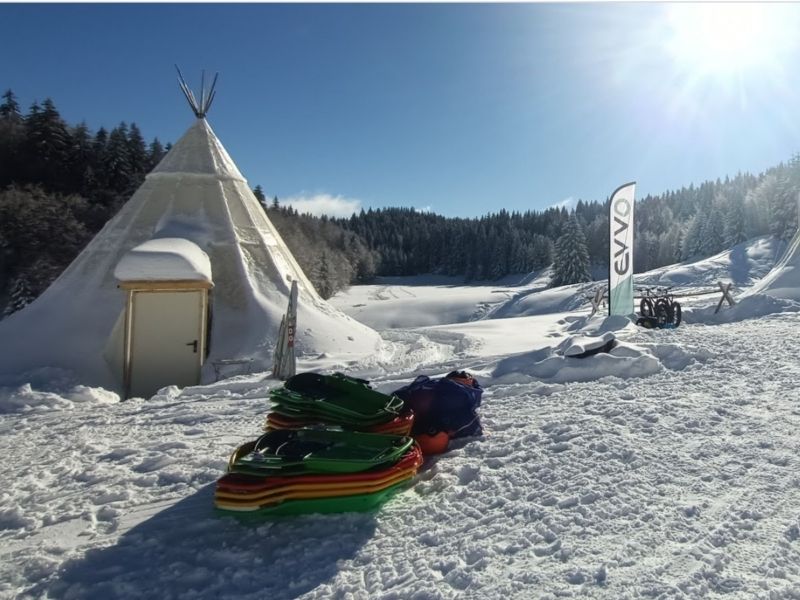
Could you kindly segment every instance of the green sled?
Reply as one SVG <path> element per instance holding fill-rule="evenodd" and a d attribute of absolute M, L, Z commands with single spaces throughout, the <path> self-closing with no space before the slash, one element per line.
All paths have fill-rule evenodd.
<path fill-rule="evenodd" d="M 365 512 L 375 509 L 387 500 L 396 492 L 407 486 L 410 480 L 398 484 L 374 493 L 328 498 L 288 500 L 274 506 L 263 507 L 253 511 L 233 511 L 217 508 L 213 509 L 218 515 L 233 516 L 244 521 L 261 519 L 268 517 L 292 516 L 315 513 Z"/>
<path fill-rule="evenodd" d="M 288 379 L 282 389 L 272 391 L 269 396 L 278 400 L 282 394 L 286 401 L 307 406 L 311 404 L 323 407 L 325 411 L 356 419 L 365 418 L 372 418 L 383 412 L 391 412 L 396 416 L 403 408 L 403 400 L 395 396 L 389 396 L 372 389 L 364 380 L 355 379 L 339 373 L 331 375 L 322 375 L 315 373 L 302 373 Z"/>
<path fill-rule="evenodd" d="M 348 473 L 364 471 L 388 463 L 398 462 L 414 442 L 413 438 L 376 434 L 344 431 L 311 429 L 293 430 L 272 430 L 259 437 L 250 452 L 235 459 L 230 470 L 234 472 L 262 475 L 274 474 L 329 473 Z"/>

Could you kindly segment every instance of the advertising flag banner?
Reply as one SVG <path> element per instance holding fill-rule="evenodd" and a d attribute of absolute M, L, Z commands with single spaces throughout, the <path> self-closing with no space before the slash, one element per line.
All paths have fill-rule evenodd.
<path fill-rule="evenodd" d="M 297 310 L 298 290 L 297 281 L 293 281 L 287 311 L 281 322 L 275 351 L 273 357 L 273 368 L 272 373 L 273 377 L 284 380 L 296 375 L 295 337 L 297 324 Z"/>
<path fill-rule="evenodd" d="M 628 315 L 634 313 L 633 264 L 634 215 L 635 181 L 619 187 L 612 195 L 609 210 L 610 247 L 609 266 L 609 315 Z"/>

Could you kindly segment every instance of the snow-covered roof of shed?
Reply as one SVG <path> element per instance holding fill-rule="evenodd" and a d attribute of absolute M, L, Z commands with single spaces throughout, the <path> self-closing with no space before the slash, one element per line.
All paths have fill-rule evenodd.
<path fill-rule="evenodd" d="M 175 144 L 151 173 L 146 177 L 156 177 L 168 174 L 195 174 L 213 176 L 220 179 L 228 179 L 246 181 L 243 176 L 204 118 L 199 118 Z"/>
<path fill-rule="evenodd" d="M 157 238 L 143 243 L 126 253 L 117 265 L 113 274 L 118 281 L 163 281 L 186 280 L 212 282 L 211 265 L 207 254 L 191 241 L 181 238 Z"/>

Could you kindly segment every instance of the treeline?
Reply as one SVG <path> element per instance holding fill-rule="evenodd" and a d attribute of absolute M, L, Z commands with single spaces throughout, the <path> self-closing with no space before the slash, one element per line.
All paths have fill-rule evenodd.
<path fill-rule="evenodd" d="M 504 209 L 478 218 L 449 218 L 408 208 L 369 209 L 344 220 L 301 215 L 275 200 L 267 201 L 259 186 L 255 193 L 308 277 L 325 299 L 352 283 L 369 281 L 374 275 L 411 275 L 435 273 L 464 277 L 466 281 L 487 280 L 553 267 L 553 285 L 583 281 L 608 266 L 608 201 L 579 201 L 574 209 L 550 208 L 543 211 L 508 212 Z M 133 193 L 169 149 L 156 138 L 147 144 L 135 122 L 92 132 L 86 124 L 67 125 L 50 99 L 32 105 L 24 115 L 13 92 L 7 91 L 0 102 L 0 314 L 9 314 L 37 297 L 72 260 Z M 742 174 L 643 198 L 636 203 L 634 265 L 636 273 L 691 258 L 712 255 L 748 238 L 768 234 L 786 240 L 797 230 L 800 189 L 800 158 L 796 157 L 760 175 Z"/>
<path fill-rule="evenodd" d="M 564 208 L 552 208 L 542 211 L 510 212 L 503 210 L 478 218 L 449 218 L 408 208 L 369 209 L 337 223 L 358 234 L 379 257 L 376 273 L 383 276 L 434 273 L 465 276 L 466 280 L 494 279 L 510 274 L 525 273 L 551 265 L 558 276 L 554 282 L 560 284 L 586 280 L 590 271 L 607 268 L 609 249 L 608 198 L 603 201 L 579 202 L 571 212 Z M 714 254 L 752 237 L 769 234 L 785 240 L 792 236 L 798 225 L 798 197 L 800 193 L 800 159 L 795 158 L 760 175 L 740 174 L 724 180 L 710 181 L 657 195 L 649 195 L 636 202 L 634 269 L 640 272 L 685 260 Z"/>
<path fill-rule="evenodd" d="M 358 235 L 345 229 L 325 216 L 320 218 L 305 214 L 300 214 L 290 206 L 281 206 L 277 197 L 267 203 L 260 186 L 256 186 L 254 193 L 264 206 L 269 219 L 275 226 L 295 258 L 320 295 L 327 299 L 338 291 L 347 287 L 352 283 L 362 283 L 370 280 L 374 277 L 379 259 L 377 252 L 370 250 Z"/>
<path fill-rule="evenodd" d="M 340 225 L 358 234 L 366 243 L 368 248 L 377 252 L 380 258 L 377 275 L 412 275 L 426 273 L 437 273 L 449 275 L 463 275 L 467 280 L 482 279 L 495 279 L 510 273 L 523 273 L 549 265 L 552 259 L 553 241 L 559 235 L 569 213 L 565 210 L 551 209 L 542 213 L 527 212 L 523 214 L 504 211 L 476 219 L 451 218 L 407 208 L 388 208 L 375 210 L 370 209 L 348 219 L 336 220 Z"/>
<path fill-rule="evenodd" d="M 101 128 L 93 133 L 86 124 L 70 125 L 63 120 L 51 99 L 33 103 L 24 115 L 13 92 L 9 90 L 2 97 L 0 108 L 0 314 L 10 314 L 38 296 L 74 258 L 108 219 L 112 217 L 169 149 L 155 139 L 147 145 L 135 123 L 121 123 L 111 131 Z"/>
<path fill-rule="evenodd" d="M 788 240 L 797 231 L 800 188 L 800 157 L 796 156 L 785 162 L 757 176 L 742 174 L 721 181 L 709 182 L 656 196 L 648 196 L 636 203 L 635 230 L 635 271 L 640 272 L 683 260 L 712 255 L 753 237 L 764 235 L 772 235 L 781 240 Z"/>

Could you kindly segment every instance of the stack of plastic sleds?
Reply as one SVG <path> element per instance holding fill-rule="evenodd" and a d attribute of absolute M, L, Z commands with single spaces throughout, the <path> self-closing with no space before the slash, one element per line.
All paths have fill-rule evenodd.
<path fill-rule="evenodd" d="M 327 430 L 302 429 L 271 431 L 237 449 L 231 456 L 228 473 L 218 480 L 215 493 L 215 506 L 222 510 L 270 516 L 303 514 L 313 512 L 327 513 L 371 510 L 413 478 L 422 462 L 422 454 L 411 437 Z"/>
<path fill-rule="evenodd" d="M 284 387 L 270 391 L 273 407 L 267 418 L 265 430 L 282 430 L 318 426 L 337 427 L 345 430 L 405 436 L 409 434 L 413 425 L 413 411 L 403 411 L 403 400 L 395 396 L 388 396 L 372 389 L 366 381 L 349 377 L 342 374 L 322 375 L 315 373 L 301 373 L 287 380 Z"/>

